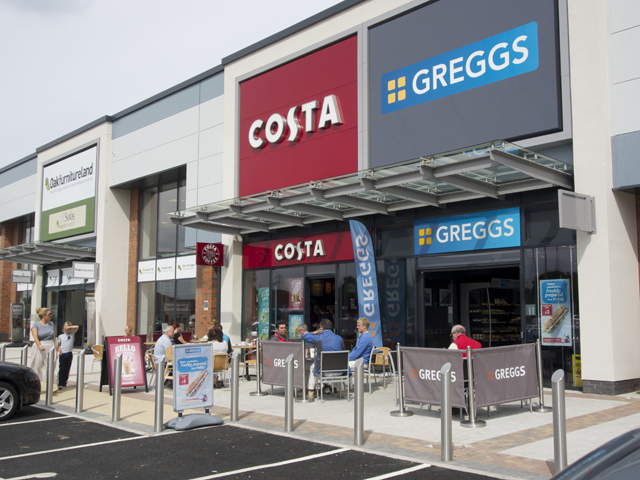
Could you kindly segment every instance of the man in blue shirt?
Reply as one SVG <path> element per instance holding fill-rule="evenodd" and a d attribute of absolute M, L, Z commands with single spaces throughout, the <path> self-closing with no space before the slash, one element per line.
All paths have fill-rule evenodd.
<path fill-rule="evenodd" d="M 357 320 L 357 328 L 359 335 L 356 345 L 349 355 L 349 365 L 350 369 L 354 369 L 355 361 L 360 358 L 364 358 L 364 365 L 368 365 L 373 345 L 372 337 L 368 330 L 370 324 L 367 318 L 362 317 Z"/>
<path fill-rule="evenodd" d="M 333 323 L 327 318 L 321 320 L 318 329 L 312 333 L 308 332 L 306 326 L 299 328 L 300 336 L 304 341 L 317 349 L 315 359 L 313 373 L 313 377 L 310 376 L 308 384 L 309 391 L 308 396 L 313 400 L 314 394 L 315 377 L 320 373 L 321 351 L 338 351 L 345 350 L 343 339 L 332 331 Z"/>

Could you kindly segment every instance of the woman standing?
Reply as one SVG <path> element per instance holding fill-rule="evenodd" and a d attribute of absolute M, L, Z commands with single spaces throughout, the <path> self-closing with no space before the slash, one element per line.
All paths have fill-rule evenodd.
<path fill-rule="evenodd" d="M 42 382 L 46 382 L 46 361 L 48 352 L 52 350 L 54 357 L 54 365 L 57 364 L 57 350 L 54 342 L 55 336 L 54 327 L 51 322 L 52 314 L 49 308 L 36 308 L 36 312 L 40 318 L 39 322 L 35 322 L 31 329 L 31 333 L 34 340 L 31 351 L 31 356 L 29 365 L 37 374 Z M 52 386 L 53 390 L 53 394 L 57 394 L 58 389 L 55 380 Z"/>

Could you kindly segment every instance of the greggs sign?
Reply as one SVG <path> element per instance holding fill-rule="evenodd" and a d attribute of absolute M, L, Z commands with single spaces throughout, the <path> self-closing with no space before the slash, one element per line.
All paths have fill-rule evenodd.
<path fill-rule="evenodd" d="M 320 263 L 354 260 L 352 243 L 350 231 L 329 233 L 262 242 L 251 243 L 243 245 L 243 268 L 248 269 Z"/>
<path fill-rule="evenodd" d="M 357 129 L 357 37 L 351 37 L 240 83 L 239 187 L 241 197 L 357 172 Z"/>

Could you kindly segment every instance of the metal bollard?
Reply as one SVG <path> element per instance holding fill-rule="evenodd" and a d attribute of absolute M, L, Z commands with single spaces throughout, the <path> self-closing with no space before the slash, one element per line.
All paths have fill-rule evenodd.
<path fill-rule="evenodd" d="M 398 376 L 398 386 L 399 410 L 393 411 L 389 414 L 394 417 L 405 417 L 412 416 L 415 412 L 405 409 L 404 400 L 404 382 L 403 373 L 402 358 L 401 347 L 399 343 L 397 345 Z"/>
<path fill-rule="evenodd" d="M 47 372 L 46 370 L 47 377 L 47 381 L 46 400 L 45 404 L 48 406 L 52 406 L 53 386 L 54 381 L 55 361 L 55 350 L 52 348 L 47 354 Z"/>
<path fill-rule="evenodd" d="M 6 343 L 4 343 L 0 345 L 0 361 L 5 361 Z"/>
<path fill-rule="evenodd" d="M 118 354 L 114 361 L 114 367 L 113 392 L 112 415 L 112 421 L 115 422 L 120 421 L 121 407 L 121 388 L 122 366 L 122 354 Z"/>
<path fill-rule="evenodd" d="M 27 366 L 28 360 L 28 350 L 29 346 L 25 344 L 25 346 L 21 348 L 20 359 L 20 364 L 24 366 Z"/>
<path fill-rule="evenodd" d="M 557 370 L 552 376 L 553 425 L 554 433 L 554 462 L 556 475 L 561 471 L 567 467 L 566 415 L 565 404 L 565 372 L 562 370 Z"/>
<path fill-rule="evenodd" d="M 261 392 L 261 369 L 262 371 L 261 363 L 262 357 L 261 346 L 261 342 L 258 338 L 256 345 L 256 374 L 257 388 L 255 392 L 250 392 L 249 395 L 252 396 L 266 396 L 269 394 L 266 392 Z"/>
<path fill-rule="evenodd" d="M 302 381 L 303 385 L 302 392 L 302 396 L 295 399 L 295 403 L 313 403 L 314 399 L 308 397 L 307 392 L 308 379 L 307 378 L 308 372 L 306 362 L 306 352 L 305 343 L 306 342 L 302 341 L 302 361 L 303 365 L 302 374 Z"/>
<path fill-rule="evenodd" d="M 156 365 L 156 381 L 155 404 L 154 432 L 159 433 L 163 431 L 164 401 L 164 373 L 166 361 L 166 357 L 163 355 Z"/>
<path fill-rule="evenodd" d="M 81 350 L 77 358 L 77 372 L 76 395 L 76 406 L 75 413 L 81 413 L 83 410 L 84 388 L 84 380 L 85 358 L 85 351 Z"/>
<path fill-rule="evenodd" d="M 239 400 L 239 351 L 234 351 L 231 362 L 231 379 L 230 383 L 231 393 L 231 414 L 230 418 L 231 422 L 238 422 Z"/>
<path fill-rule="evenodd" d="M 539 413 L 547 413 L 552 411 L 552 407 L 547 407 L 544 405 L 543 382 L 543 369 L 541 351 L 541 343 L 539 339 L 536 342 L 536 357 L 538 374 L 539 394 L 539 404 L 537 407 L 533 407 L 532 411 Z"/>
<path fill-rule="evenodd" d="M 441 379 L 441 393 L 442 397 L 441 402 L 441 460 L 446 462 L 453 461 L 452 420 L 452 415 L 451 398 L 452 394 L 451 385 L 451 363 L 446 363 L 440 371 Z"/>
<path fill-rule="evenodd" d="M 359 446 L 363 445 L 364 427 L 364 360 L 360 358 L 356 360 L 354 367 L 355 373 L 354 398 L 354 445 Z"/>
<path fill-rule="evenodd" d="M 285 393 L 285 432 L 293 432 L 293 407 L 294 375 L 293 354 L 290 354 L 285 361 L 286 370 Z"/>
<path fill-rule="evenodd" d="M 469 420 L 464 420 L 460 422 L 460 426 L 468 428 L 481 428 L 487 426 L 485 421 L 476 419 L 475 396 L 475 389 L 471 348 L 467 347 L 466 353 L 467 357 L 467 366 L 469 409 Z"/>

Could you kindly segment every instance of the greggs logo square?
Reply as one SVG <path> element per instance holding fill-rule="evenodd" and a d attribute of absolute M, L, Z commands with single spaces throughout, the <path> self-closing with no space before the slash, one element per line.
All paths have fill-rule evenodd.
<path fill-rule="evenodd" d="M 538 27 L 535 21 L 519 27 L 399 69 L 385 74 L 381 77 L 381 108 L 383 114 L 389 113 L 499 81 L 536 70 L 539 64 L 538 45 Z"/>

